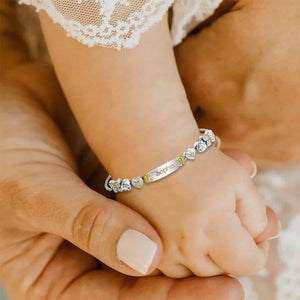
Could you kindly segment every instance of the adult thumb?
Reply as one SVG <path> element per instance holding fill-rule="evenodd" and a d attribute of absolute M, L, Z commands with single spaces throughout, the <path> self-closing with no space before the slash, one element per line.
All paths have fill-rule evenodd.
<path fill-rule="evenodd" d="M 162 244 L 159 235 L 146 219 L 130 208 L 116 201 L 109 199 L 87 187 L 76 174 L 71 171 L 58 168 L 50 169 L 46 172 L 45 184 L 35 185 L 35 192 L 31 193 L 30 206 L 24 208 L 27 212 L 27 216 L 32 225 L 40 230 L 57 234 L 98 259 L 105 264 L 115 270 L 128 275 L 139 276 L 148 274 L 155 270 L 162 256 Z M 38 196 L 32 198 L 32 193 Z"/>

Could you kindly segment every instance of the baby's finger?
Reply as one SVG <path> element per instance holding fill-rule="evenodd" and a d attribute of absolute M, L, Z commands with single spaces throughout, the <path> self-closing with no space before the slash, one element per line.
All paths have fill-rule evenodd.
<path fill-rule="evenodd" d="M 247 153 L 238 150 L 230 149 L 222 149 L 223 154 L 224 153 L 236 161 L 240 164 L 247 170 L 250 177 L 252 178 L 256 175 L 257 171 L 257 167 L 255 163 Z"/>
<path fill-rule="evenodd" d="M 209 277 L 214 276 L 221 275 L 225 273 L 220 267 L 216 265 L 209 255 L 199 257 L 199 253 L 192 255 L 194 256 L 190 258 L 190 262 L 185 263 L 185 264 L 191 271 L 195 276 L 200 277 Z"/>
<path fill-rule="evenodd" d="M 237 196 L 236 203 L 236 213 L 240 218 L 241 222 L 251 235 L 254 239 L 260 235 L 266 228 L 268 223 L 268 220 L 266 212 L 266 205 L 264 199 L 257 191 L 255 187 L 252 182 L 249 180 L 244 182 L 244 184 L 237 187 L 236 198 Z"/>
<path fill-rule="evenodd" d="M 238 216 L 234 215 L 228 222 L 220 222 L 214 230 L 212 244 L 209 250 L 210 255 L 214 262 L 227 273 L 239 276 L 247 276 L 255 274 L 265 266 L 267 260 L 269 244 L 266 242 L 256 245 L 249 233 L 241 224 Z"/>
<path fill-rule="evenodd" d="M 186 278 L 192 276 L 193 274 L 185 265 L 181 264 L 175 264 L 171 262 L 167 264 L 165 264 L 159 265 L 159 270 L 166 276 L 170 278 L 177 278 L 175 279 Z"/>

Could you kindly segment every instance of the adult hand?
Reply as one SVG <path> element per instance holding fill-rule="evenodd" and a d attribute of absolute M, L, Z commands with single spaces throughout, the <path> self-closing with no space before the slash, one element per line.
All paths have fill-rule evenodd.
<path fill-rule="evenodd" d="M 66 145 L 56 126 L 45 112 L 30 98 L 30 94 L 20 88 L 6 85 L 2 87 L 2 96 L 0 105 L 1 143 L 1 156 L 0 203 L 1 207 L 0 238 L 0 277 L 11 299 L 100 299 L 140 299 L 143 292 L 143 299 L 203 299 L 242 299 L 242 290 L 235 280 L 229 277 L 201 278 L 191 278 L 183 280 L 175 280 L 163 277 L 139 278 L 128 277 L 107 269 L 101 269 L 98 260 L 78 248 L 78 246 L 102 260 L 117 262 L 117 258 L 113 255 L 116 241 L 114 237 L 120 228 L 130 225 L 155 237 L 155 232 L 142 217 L 126 208 L 90 190 L 79 178 L 73 169 L 74 163 Z M 96 213 L 105 203 L 105 209 L 96 224 L 92 226 Z M 241 161 L 245 166 L 249 165 L 246 158 L 236 153 L 230 153 Z M 105 219 L 108 223 L 104 227 L 101 217 L 105 217 L 105 213 L 109 213 L 110 220 Z M 112 266 L 122 271 L 127 270 L 125 265 L 112 264 Z M 85 246 L 89 238 L 95 248 Z M 77 247 L 65 241 L 64 237 L 74 243 Z M 105 252 L 108 247 L 112 250 Z"/>
<path fill-rule="evenodd" d="M 133 228 L 145 234 L 158 244 L 160 249 L 150 270 L 154 269 L 159 259 L 161 249 L 160 240 L 152 226 L 141 216 L 128 208 L 93 191 L 84 184 L 76 173 L 74 160 L 56 125 L 39 105 L 33 100 L 32 93 L 12 81 L 11 77 L 1 86 L 0 119 L 1 128 L 0 147 L 1 151 L 0 160 L 1 169 L 0 178 L 0 278 L 10 298 L 19 300 L 27 299 L 142 299 L 203 299 L 242 299 L 242 291 L 236 280 L 226 277 L 203 279 L 191 278 L 180 281 L 162 277 L 136 278 L 123 275 L 100 265 L 99 260 L 119 271 L 132 275 L 138 274 L 120 262 L 116 254 L 116 247 L 119 236 L 128 228 Z"/>
<path fill-rule="evenodd" d="M 216 14 L 217 18 L 213 18 L 204 24 L 209 26 L 189 37 L 176 50 L 176 56 L 180 72 L 190 100 L 192 108 L 199 122 L 215 129 L 222 139 L 223 145 L 243 150 L 250 154 L 257 162 L 266 166 L 275 161 L 283 161 L 300 160 L 300 125 L 299 121 L 300 109 L 300 90 L 299 86 L 300 74 L 300 20 L 298 12 L 300 8 L 300 2 L 296 0 L 285 1 L 277 0 L 226 0 Z"/>

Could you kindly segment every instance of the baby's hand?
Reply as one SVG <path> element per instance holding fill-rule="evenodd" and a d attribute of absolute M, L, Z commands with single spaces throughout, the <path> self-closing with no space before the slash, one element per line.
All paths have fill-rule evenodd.
<path fill-rule="evenodd" d="M 235 275 L 248 275 L 256 273 L 265 265 L 268 249 L 268 242 L 256 244 L 254 239 L 263 232 L 267 224 L 266 207 L 262 198 L 256 190 L 246 170 L 238 163 L 212 146 L 207 152 L 196 155 L 195 161 L 190 161 L 178 171 L 152 184 L 145 184 L 141 190 L 134 189 L 129 192 L 118 193 L 116 198 L 145 215 L 158 231 L 162 239 L 164 247 L 164 255 L 159 268 L 165 275 L 172 277 L 185 277 L 194 274 L 198 276 L 210 276 L 226 272 Z"/>

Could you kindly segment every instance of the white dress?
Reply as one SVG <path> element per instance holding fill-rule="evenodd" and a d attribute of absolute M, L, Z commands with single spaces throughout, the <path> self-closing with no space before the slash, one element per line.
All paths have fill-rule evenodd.
<path fill-rule="evenodd" d="M 212 14 L 223 0 L 19 0 L 19 3 L 27 4 L 35 6 L 37 10 L 45 10 L 50 17 L 55 23 L 59 23 L 65 30 L 68 35 L 91 47 L 96 45 L 101 46 L 119 49 L 134 48 L 139 42 L 140 38 L 150 27 L 159 22 L 165 13 L 172 7 L 171 33 L 174 45 L 179 44 L 186 35 L 202 21 Z"/>

